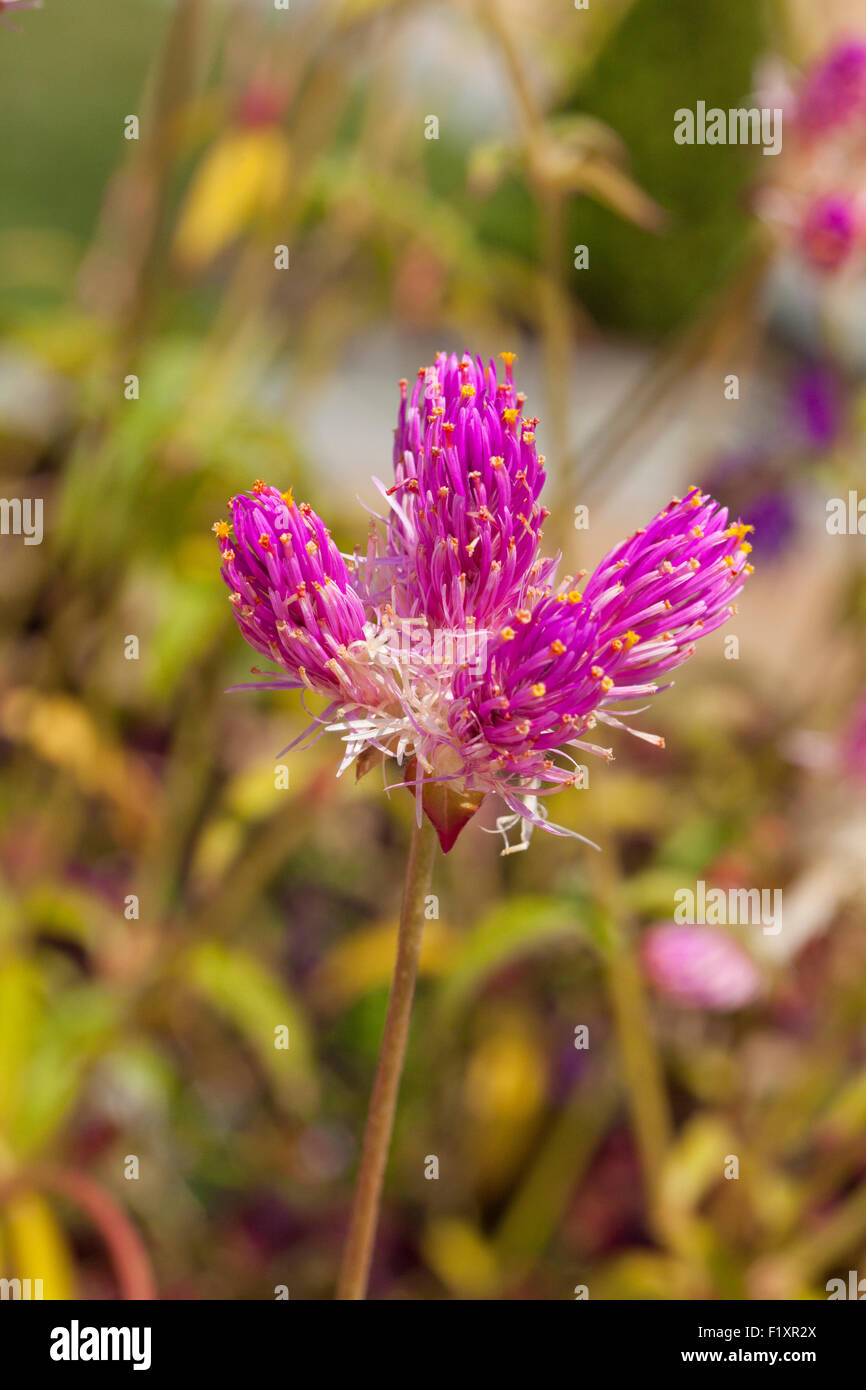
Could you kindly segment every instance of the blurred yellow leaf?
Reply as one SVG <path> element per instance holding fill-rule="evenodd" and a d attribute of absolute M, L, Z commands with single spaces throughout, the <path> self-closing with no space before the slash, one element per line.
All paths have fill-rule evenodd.
<path fill-rule="evenodd" d="M 289 151 L 283 132 L 272 127 L 232 131 L 219 139 L 204 158 L 191 184 L 175 235 L 174 253 L 180 263 L 193 271 L 206 266 L 242 231 L 257 214 L 275 207 L 285 193 L 289 171 Z"/>
<path fill-rule="evenodd" d="M 8 1252 L 11 1277 L 42 1281 L 42 1295 L 45 1300 L 67 1300 L 75 1297 L 75 1270 L 68 1242 L 48 1203 L 39 1194 L 28 1192 L 10 1197 L 3 1212 L 8 1240 Z"/>
<path fill-rule="evenodd" d="M 0 1125 L 7 1138 L 17 1109 L 25 1076 L 26 1066 L 41 1007 L 42 987 L 38 970 L 29 962 L 12 956 L 0 965 Z"/>
<path fill-rule="evenodd" d="M 497 1263 L 492 1249 L 478 1230 L 467 1222 L 456 1218 L 442 1217 L 431 1221 L 423 1239 L 423 1251 L 429 1265 L 446 1287 L 459 1297 L 482 1298 L 492 1294 L 498 1283 Z"/>
<path fill-rule="evenodd" d="M 491 1027 L 472 1053 L 466 1069 L 463 1096 L 466 1117 L 464 1139 L 480 1189 L 497 1191 L 509 1181 L 515 1168 L 521 1163 L 534 1136 L 535 1128 L 547 1094 L 547 1065 L 546 1052 L 530 1017 L 517 1010 L 508 1010 L 495 1016 Z"/>
<path fill-rule="evenodd" d="M 0 708 L 0 729 L 10 740 L 27 745 L 41 758 L 71 775 L 85 794 L 105 796 L 121 812 L 128 825 L 139 832 L 151 819 L 155 797 L 153 781 L 143 762 L 125 751 L 98 727 L 82 703 L 65 695 L 42 695 L 31 688 L 19 687 L 8 692 Z"/>
<path fill-rule="evenodd" d="M 388 984 L 393 973 L 397 942 L 397 924 L 388 920 L 356 932 L 335 944 L 321 962 L 313 978 L 312 989 L 317 1004 L 328 1009 L 342 1008 L 375 989 Z M 447 969 L 458 947 L 459 935 L 437 919 L 425 922 L 420 955 L 420 974 L 441 976 Z"/>

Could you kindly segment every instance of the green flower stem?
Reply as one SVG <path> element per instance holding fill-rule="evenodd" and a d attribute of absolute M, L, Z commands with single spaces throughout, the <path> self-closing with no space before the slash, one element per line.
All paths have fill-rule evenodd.
<path fill-rule="evenodd" d="M 352 1210 L 336 1295 L 339 1300 L 365 1299 L 377 1225 L 384 1176 L 389 1152 L 399 1086 L 404 1065 L 423 928 L 425 900 L 429 890 L 436 843 L 435 830 L 425 815 L 420 825 L 414 827 L 409 854 L 399 928 L 396 959 L 381 1050 L 368 1113 Z"/>

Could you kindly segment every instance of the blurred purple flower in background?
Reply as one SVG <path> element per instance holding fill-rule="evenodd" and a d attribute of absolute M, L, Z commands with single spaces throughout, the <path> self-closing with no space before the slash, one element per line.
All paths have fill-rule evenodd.
<path fill-rule="evenodd" d="M 797 421 L 809 443 L 818 450 L 826 450 L 835 443 L 842 429 L 844 414 L 844 406 L 838 376 L 831 370 L 822 364 L 813 364 L 804 368 L 796 375 L 791 391 L 791 401 Z"/>

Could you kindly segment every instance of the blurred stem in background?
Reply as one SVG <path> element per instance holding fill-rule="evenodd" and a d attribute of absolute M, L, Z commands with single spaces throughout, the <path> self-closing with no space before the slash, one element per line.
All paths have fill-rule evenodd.
<path fill-rule="evenodd" d="M 642 1172 L 649 1223 L 654 1234 L 661 1235 L 660 1196 L 662 1173 L 671 1142 L 672 1126 L 662 1067 L 658 1054 L 642 977 L 632 944 L 632 935 L 626 926 L 618 888 L 618 865 L 612 843 L 595 860 L 593 867 L 596 906 L 600 919 L 597 932 L 616 1031 L 623 1081 Z"/>
<path fill-rule="evenodd" d="M 570 454 L 568 415 L 569 371 L 571 356 L 571 310 L 563 276 L 564 252 L 563 194 L 546 172 L 545 150 L 547 142 L 545 120 L 525 70 L 523 58 L 497 0 L 481 0 L 481 18 L 502 50 L 508 79 L 515 101 L 527 158 L 528 177 L 537 201 L 540 241 L 541 273 L 539 291 L 539 323 L 543 344 L 545 385 L 549 415 L 548 428 L 552 451 L 560 480 L 572 476 L 577 462 Z"/>
<path fill-rule="evenodd" d="M 205 0 L 180 0 L 175 9 L 162 55 L 150 77 L 148 97 L 142 102 L 141 139 L 132 143 L 134 154 L 109 184 L 94 243 L 80 272 L 79 290 L 82 300 L 122 326 L 122 347 L 128 358 L 143 334 L 157 266 L 159 235 L 165 208 L 179 119 L 196 86 L 200 68 Z"/>
<path fill-rule="evenodd" d="M 662 1070 L 655 1045 L 644 987 L 629 937 L 618 925 L 611 922 L 604 957 L 607 986 L 612 1005 L 625 1087 L 643 1175 L 647 1208 L 652 1229 L 657 1233 L 659 1228 L 659 1197 L 662 1171 L 671 1136 L 671 1123 Z"/>
<path fill-rule="evenodd" d="M 419 822 L 414 822 L 402 903 L 395 966 L 378 1066 L 366 1124 L 359 1170 L 343 1261 L 337 1288 L 337 1298 L 346 1301 L 363 1299 L 366 1294 L 384 1177 L 393 1127 L 397 1098 L 406 1052 L 423 928 L 425 903 L 431 880 L 437 838 L 432 824 L 424 814 Z"/>

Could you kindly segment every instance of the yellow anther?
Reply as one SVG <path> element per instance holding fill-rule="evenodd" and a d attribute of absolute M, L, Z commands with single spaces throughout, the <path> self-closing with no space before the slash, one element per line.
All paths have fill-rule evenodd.
<path fill-rule="evenodd" d="M 613 679 L 609 677 L 604 677 L 601 682 L 601 686 L 603 690 L 608 691 L 613 687 L 614 683 Z"/>
<path fill-rule="evenodd" d="M 281 500 L 290 508 L 294 503 L 293 492 L 291 488 L 290 488 L 281 494 Z"/>
<path fill-rule="evenodd" d="M 256 479 L 253 484 L 252 491 L 257 494 L 261 494 L 265 489 L 266 485 L 264 481 L 260 479 Z"/>
<path fill-rule="evenodd" d="M 505 463 L 504 457 L 500 456 L 492 456 L 489 461 L 492 468 L 497 469 L 503 467 Z"/>
<path fill-rule="evenodd" d="M 259 538 L 259 545 L 265 550 L 269 550 L 271 545 L 271 536 L 267 533 L 262 533 Z"/>
<path fill-rule="evenodd" d="M 565 644 L 559 639 L 555 639 L 550 648 L 551 652 L 556 655 L 559 655 L 564 653 L 566 649 Z"/>
<path fill-rule="evenodd" d="M 499 354 L 506 366 L 511 366 L 516 359 L 517 361 L 517 354 L 512 351 L 504 351 Z"/>
<path fill-rule="evenodd" d="M 529 623 L 531 620 L 531 612 L 527 609 L 516 610 L 515 617 L 520 623 L 525 624 Z"/>
<path fill-rule="evenodd" d="M 742 553 L 747 554 L 751 553 L 753 548 L 751 544 L 744 540 L 739 544 L 739 549 Z"/>
<path fill-rule="evenodd" d="M 516 635 L 515 631 L 511 626 L 507 626 L 501 630 L 501 636 L 503 640 L 510 641 L 514 639 Z"/>
<path fill-rule="evenodd" d="M 639 635 L 632 630 L 628 630 L 625 636 L 624 640 L 627 648 L 630 648 L 639 643 L 640 640 Z"/>
<path fill-rule="evenodd" d="M 540 698 L 546 694 L 546 687 L 543 682 L 539 682 L 532 685 L 531 690 L 533 697 Z"/>
<path fill-rule="evenodd" d="M 511 408 L 506 408 L 501 414 L 502 420 L 507 423 L 513 423 L 518 418 L 519 410 L 513 407 Z"/>
<path fill-rule="evenodd" d="M 571 589 L 567 595 L 567 601 L 571 604 L 580 604 L 583 600 L 583 596 L 581 592 L 575 589 Z"/>
<path fill-rule="evenodd" d="M 470 397 L 475 395 L 476 389 L 472 383 L 468 382 L 464 382 L 461 386 L 461 397 Z"/>
<path fill-rule="evenodd" d="M 212 530 L 219 539 L 224 539 L 229 537 L 231 528 L 229 523 L 223 520 L 213 523 Z"/>
<path fill-rule="evenodd" d="M 600 679 L 604 677 L 604 672 L 603 668 L 597 665 L 591 666 L 591 674 L 594 679 Z"/>

